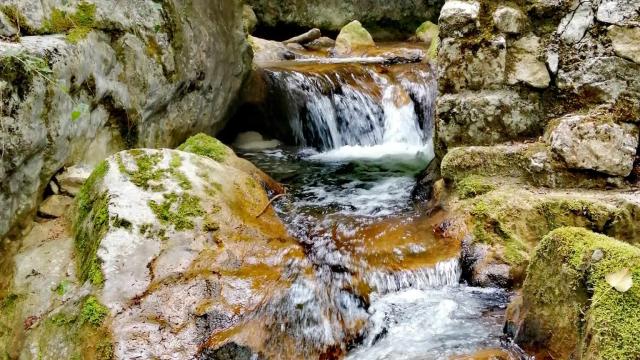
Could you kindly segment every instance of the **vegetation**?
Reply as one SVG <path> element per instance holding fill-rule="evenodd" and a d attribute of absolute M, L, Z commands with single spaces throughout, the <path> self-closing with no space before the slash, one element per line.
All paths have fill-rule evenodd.
<path fill-rule="evenodd" d="M 83 1 L 77 5 L 76 11 L 72 14 L 58 9 L 53 9 L 50 18 L 44 23 L 44 31 L 47 33 L 67 33 L 66 39 L 72 43 L 76 43 L 85 38 L 88 34 L 95 26 L 95 19 L 96 5 Z"/>
<path fill-rule="evenodd" d="M 181 145 L 178 148 L 178 150 L 188 152 L 207 157 L 219 162 L 224 162 L 229 153 L 228 148 L 220 141 L 212 137 L 202 133 L 200 133 L 191 137 Z"/>
<path fill-rule="evenodd" d="M 149 206 L 160 221 L 164 224 L 172 224 L 177 231 L 193 229 L 194 228 L 194 224 L 191 218 L 203 216 L 204 215 L 204 211 L 200 205 L 200 201 L 197 197 L 186 194 L 179 195 L 175 193 L 164 194 L 165 199 L 162 203 L 158 203 L 152 200 L 149 202 Z"/>

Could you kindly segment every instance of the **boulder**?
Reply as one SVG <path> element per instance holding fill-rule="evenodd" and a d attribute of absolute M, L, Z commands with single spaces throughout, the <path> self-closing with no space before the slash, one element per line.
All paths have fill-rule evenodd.
<path fill-rule="evenodd" d="M 551 358 L 564 359 L 572 357 L 594 359 L 637 359 L 640 355 L 640 344 L 636 341 L 640 333 L 640 284 L 637 279 L 640 274 L 640 249 L 606 236 L 594 233 L 582 228 L 567 227 L 558 229 L 545 236 L 537 247 L 527 274 L 522 294 L 522 304 L 509 312 L 514 315 L 506 327 L 514 330 L 515 342 L 526 350 L 548 354 Z M 621 287 L 607 279 L 618 272 L 631 278 L 630 287 Z M 597 252 L 602 255 L 593 257 Z"/>
<path fill-rule="evenodd" d="M 256 63 L 275 62 L 285 60 L 291 60 L 301 57 L 296 52 L 296 50 L 289 47 L 280 42 L 258 38 L 259 37 L 249 36 L 248 39 L 254 53 L 254 60 Z"/>
<path fill-rule="evenodd" d="M 524 97 L 515 92 L 504 90 L 496 91 L 466 92 L 458 94 L 447 94 L 440 96 L 437 100 L 437 129 L 439 140 L 448 147 L 453 147 L 463 145 L 482 145 L 495 144 L 537 134 L 542 129 L 539 97 L 534 94 Z"/>
<path fill-rule="evenodd" d="M 430 45 L 433 41 L 437 39 L 439 35 L 439 29 L 437 25 L 429 21 L 426 21 L 417 28 L 415 34 L 418 39 L 425 43 Z"/>
<path fill-rule="evenodd" d="M 625 123 L 620 124 L 606 120 L 606 116 L 602 114 L 591 114 L 589 115 L 568 115 L 557 120 L 557 125 L 548 131 L 546 137 L 552 151 L 564 161 L 569 168 L 593 170 L 611 175 L 626 177 L 631 173 L 638 148 L 638 129 L 637 125 Z"/>
<path fill-rule="evenodd" d="M 634 28 L 630 28 L 615 26 L 611 26 L 608 31 L 608 34 L 611 39 L 613 48 L 616 54 L 619 56 L 634 62 L 640 64 L 640 28 L 636 27 Z"/>
<path fill-rule="evenodd" d="M 441 10 L 438 22 L 443 37 L 460 37 L 477 30 L 480 26 L 479 21 L 480 3 L 476 1 L 449 0 L 444 5 Z"/>
<path fill-rule="evenodd" d="M 344 26 L 337 37 L 334 50 L 337 55 L 347 55 L 359 49 L 375 46 L 373 39 L 367 30 L 362 25 L 359 21 L 355 20 Z"/>
<path fill-rule="evenodd" d="M 5 37 L 9 38 L 18 35 L 19 33 L 17 26 L 11 20 L 4 12 L 0 11 L 0 38 Z"/>
<path fill-rule="evenodd" d="M 304 47 L 308 49 L 313 51 L 328 50 L 334 47 L 335 47 L 335 40 L 332 39 L 328 37 L 321 37 L 319 38 L 304 44 Z"/>
<path fill-rule="evenodd" d="M 72 166 L 65 169 L 60 173 L 55 176 L 55 178 L 60 187 L 60 190 L 63 192 L 73 196 L 77 195 L 85 181 L 89 178 L 92 168 L 85 166 Z"/>
<path fill-rule="evenodd" d="M 73 202 L 73 198 L 67 196 L 61 195 L 52 195 L 45 199 L 40 206 L 38 211 L 41 216 L 57 218 L 66 215 L 68 210 L 70 209 Z"/>
<path fill-rule="evenodd" d="M 37 1 L 7 0 L 2 2 L 2 9 L 21 19 L 21 42 L 0 42 L 0 96 L 5 99 L 0 116 L 0 142 L 6 144 L 0 166 L 0 238 L 22 223 L 27 225 L 50 178 L 66 165 L 77 164 L 94 165 L 110 154 L 129 147 L 174 147 L 192 134 L 205 130 L 214 133 L 221 129 L 230 115 L 241 86 L 251 67 L 251 55 L 242 26 L 242 8 L 239 0 L 226 1 L 219 4 L 202 0 L 165 3 L 147 0 L 116 4 L 108 1 Z"/>
<path fill-rule="evenodd" d="M 540 59 L 542 53 L 542 49 L 540 44 L 540 40 L 537 36 L 530 34 L 515 41 L 509 51 L 513 58 L 514 63 L 513 68 L 508 75 L 510 84 L 521 82 L 535 88 L 543 89 L 549 86 L 551 79 L 545 62 Z"/>
<path fill-rule="evenodd" d="M 523 12 L 519 9 L 511 6 L 500 6 L 493 12 L 493 19 L 494 23 L 499 31 L 509 34 L 520 34 L 523 30 L 526 23 L 527 19 Z"/>

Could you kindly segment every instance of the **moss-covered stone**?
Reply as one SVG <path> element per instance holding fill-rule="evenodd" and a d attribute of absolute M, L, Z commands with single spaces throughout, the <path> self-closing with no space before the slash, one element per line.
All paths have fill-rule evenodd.
<path fill-rule="evenodd" d="M 194 223 L 192 219 L 204 215 L 204 211 L 201 206 L 198 198 L 188 194 L 182 194 L 171 193 L 163 195 L 165 199 L 162 203 L 158 203 L 152 200 L 149 202 L 149 206 L 160 221 L 164 224 L 172 224 L 177 231 L 186 230 L 194 229 Z"/>
<path fill-rule="evenodd" d="M 229 154 L 229 148 L 217 139 L 202 133 L 200 133 L 189 138 L 181 145 L 176 149 L 183 151 L 188 152 L 207 157 L 219 162 L 224 162 Z"/>
<path fill-rule="evenodd" d="M 89 324 L 95 327 L 101 326 L 105 319 L 109 314 L 108 308 L 102 304 L 94 296 L 90 296 L 85 299 L 83 304 L 81 308 L 80 317 L 80 321 L 83 323 Z"/>
<path fill-rule="evenodd" d="M 109 214 L 108 210 L 109 198 L 106 193 L 99 193 L 96 186 L 98 182 L 102 180 L 109 168 L 108 162 L 102 161 L 94 170 L 81 189 L 76 198 L 76 211 L 73 224 L 75 237 L 75 246 L 77 254 L 76 258 L 78 270 L 78 277 L 83 282 L 88 280 L 93 284 L 99 286 L 103 284 L 104 278 L 97 255 L 97 251 L 102 237 L 108 229 L 109 223 Z"/>
<path fill-rule="evenodd" d="M 593 233 L 583 228 L 566 227 L 558 229 L 545 236 L 537 248 L 528 271 L 523 291 L 522 318 L 516 340 L 522 346 L 533 351 L 546 350 L 554 358 L 619 359 L 640 359 L 640 308 L 640 249 L 606 236 Z M 627 268 L 632 274 L 633 285 L 626 293 L 615 290 L 605 279 L 605 275 L 622 270 Z"/>
<path fill-rule="evenodd" d="M 74 13 L 68 13 L 62 10 L 54 8 L 51 12 L 49 19 L 44 23 L 43 32 L 48 33 L 67 33 L 66 39 L 73 44 L 85 38 L 88 34 L 95 26 L 95 19 L 96 5 L 85 1 L 83 1 L 78 4 Z"/>
<path fill-rule="evenodd" d="M 471 175 L 463 179 L 456 183 L 456 189 L 461 199 L 465 199 L 475 197 L 486 193 L 495 189 L 495 187 L 490 180 L 479 176 Z"/>

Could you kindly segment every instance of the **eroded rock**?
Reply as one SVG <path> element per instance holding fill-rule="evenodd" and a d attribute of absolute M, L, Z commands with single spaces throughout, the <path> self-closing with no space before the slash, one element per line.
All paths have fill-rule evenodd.
<path fill-rule="evenodd" d="M 493 14 L 493 20 L 495 24 L 499 31 L 510 34 L 518 34 L 522 32 L 524 27 L 527 20 L 523 12 L 519 9 L 514 7 L 508 6 L 499 6 Z"/>
<path fill-rule="evenodd" d="M 609 36 L 612 42 L 613 48 L 617 55 L 634 62 L 640 64 L 640 27 L 632 28 L 628 28 L 616 26 L 611 26 L 608 31 Z"/>
<path fill-rule="evenodd" d="M 40 206 L 38 211 L 41 216 L 48 217 L 52 217 L 57 218 L 66 215 L 71 206 L 73 202 L 73 198 L 67 196 L 54 194 L 48 197 Z"/>
<path fill-rule="evenodd" d="M 355 20 L 342 28 L 336 40 L 334 51 L 339 55 L 347 55 L 356 50 L 370 47 L 375 45 L 373 39 L 367 30 L 362 25 L 359 21 Z"/>
<path fill-rule="evenodd" d="M 593 170 L 616 176 L 628 176 L 632 170 L 638 146 L 638 128 L 635 124 L 619 123 L 598 119 L 606 115 L 595 115 L 569 115 L 558 120 L 558 124 L 552 128 L 547 136 L 549 144 L 554 153 L 561 157 L 570 168 Z"/>
<path fill-rule="evenodd" d="M 474 31 L 480 27 L 478 20 L 480 9 L 480 3 L 476 1 L 449 0 L 444 5 L 441 10 L 438 23 L 442 34 L 445 37 L 453 36 L 454 37 L 460 37 Z"/>

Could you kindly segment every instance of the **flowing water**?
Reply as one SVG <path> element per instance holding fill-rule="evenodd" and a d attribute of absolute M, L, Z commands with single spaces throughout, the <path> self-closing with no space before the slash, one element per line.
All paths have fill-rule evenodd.
<path fill-rule="evenodd" d="M 304 246 L 314 269 L 314 284 L 296 282 L 288 299 L 271 309 L 270 317 L 289 325 L 302 346 L 322 347 L 338 346 L 347 359 L 446 359 L 451 356 L 501 346 L 502 318 L 509 294 L 497 289 L 477 289 L 460 284 L 461 270 L 459 261 L 460 239 L 455 235 L 443 235 L 440 230 L 447 217 L 444 211 L 424 215 L 412 202 L 410 194 L 416 182 L 416 176 L 433 158 L 432 128 L 436 85 L 433 73 L 427 64 L 412 64 L 388 66 L 353 64 L 304 64 L 288 62 L 274 65 L 265 70 L 270 89 L 284 111 L 276 121 L 288 123 L 297 145 L 267 150 L 247 151 L 240 153 L 287 186 L 288 195 L 276 202 L 276 208 L 293 234 Z"/>

